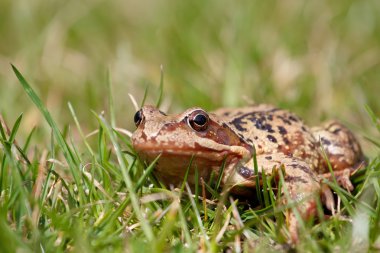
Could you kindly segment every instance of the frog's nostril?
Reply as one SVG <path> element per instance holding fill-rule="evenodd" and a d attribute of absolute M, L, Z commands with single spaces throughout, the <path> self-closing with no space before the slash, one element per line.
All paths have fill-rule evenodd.
<path fill-rule="evenodd" d="M 137 128 L 139 126 L 143 119 L 143 115 L 141 110 L 140 110 L 136 112 L 134 116 L 134 122 Z"/>

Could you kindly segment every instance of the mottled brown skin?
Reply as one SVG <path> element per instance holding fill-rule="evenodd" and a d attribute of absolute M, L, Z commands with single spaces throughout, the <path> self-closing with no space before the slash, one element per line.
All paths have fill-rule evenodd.
<path fill-rule="evenodd" d="M 194 174 L 197 167 L 200 177 L 207 181 L 213 171 L 217 174 L 224 160 L 226 161 L 222 183 L 230 188 L 235 194 L 243 194 L 242 188 L 255 188 L 253 153 L 256 152 L 257 161 L 260 173 L 270 174 L 277 169 L 284 168 L 284 194 L 290 198 L 283 197 L 283 203 L 290 199 L 299 203 L 298 209 L 303 219 L 315 215 L 316 209 L 316 203 L 315 198 L 321 193 L 320 174 L 328 178 L 328 166 L 321 150 L 325 150 L 333 169 L 341 174 L 343 179 L 338 181 L 349 190 L 353 190 L 349 178 L 350 172 L 362 162 L 363 156 L 359 144 L 351 132 L 338 122 L 329 122 L 320 127 L 310 129 L 295 115 L 285 110 L 279 109 L 269 105 L 259 105 L 235 109 L 220 109 L 208 114 L 200 108 L 192 108 L 179 115 L 167 115 L 152 106 L 144 106 L 140 111 L 141 119 L 136 130 L 133 134 L 132 141 L 134 147 L 142 159 L 151 162 L 161 153 L 155 173 L 165 184 L 177 185 L 182 182 L 190 160 L 194 156 L 193 165 L 189 172 L 188 180 L 190 185 L 194 184 Z M 293 212 L 289 209 L 286 214 L 292 242 L 298 242 L 298 223 Z M 208 116 L 208 121 L 202 129 L 194 128 L 190 122 L 195 116 L 200 114 Z"/>

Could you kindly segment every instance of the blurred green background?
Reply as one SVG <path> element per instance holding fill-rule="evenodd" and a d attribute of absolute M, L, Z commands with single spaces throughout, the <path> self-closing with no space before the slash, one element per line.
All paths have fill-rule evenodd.
<path fill-rule="evenodd" d="M 198 0 L 188 1 L 160 0 L 154 1 L 89 0 L 85 1 L 29 0 L 1 0 L 0 8 L 0 112 L 12 123 L 20 113 L 25 112 L 21 131 L 29 132 L 32 126 L 43 124 L 43 119 L 27 97 L 11 70 L 10 63 L 15 65 L 39 93 L 53 115 L 62 126 L 73 122 L 66 103 L 71 102 L 85 131 L 92 131 L 97 122 L 90 110 L 107 113 L 107 70 L 111 78 L 118 126 L 133 130 L 132 116 L 135 111 L 127 95 L 131 92 L 141 102 L 145 88 L 149 87 L 148 102 L 153 103 L 157 100 L 161 65 L 163 66 L 165 87 L 162 109 L 177 112 L 191 106 L 200 106 L 210 109 L 222 106 L 238 106 L 253 102 L 271 103 L 293 110 L 312 125 L 328 118 L 338 118 L 352 127 L 359 134 L 371 134 L 373 129 L 364 105 L 369 105 L 376 114 L 380 111 L 380 0 L 354 1 L 251 1 Z"/>

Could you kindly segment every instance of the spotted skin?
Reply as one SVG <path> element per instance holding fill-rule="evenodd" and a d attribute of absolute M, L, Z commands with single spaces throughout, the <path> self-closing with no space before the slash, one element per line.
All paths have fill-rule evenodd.
<path fill-rule="evenodd" d="M 247 194 L 239 189 L 254 188 L 256 183 L 252 156 L 256 154 L 259 176 L 263 173 L 270 175 L 274 171 L 284 171 L 283 203 L 287 203 L 290 199 L 299 203 L 297 207 L 303 219 L 315 215 L 316 209 L 315 197 L 319 195 L 325 187 L 320 184 L 321 175 L 329 179 L 327 162 L 321 150 L 324 150 L 334 170 L 339 174 L 345 175 L 342 185 L 352 191 L 349 179 L 350 171 L 363 161 L 363 156 L 359 143 L 348 129 L 338 122 L 328 122 L 320 127 L 310 128 L 304 124 L 302 120 L 290 112 L 266 104 L 235 109 L 222 109 L 209 113 L 199 108 L 191 108 L 178 115 L 167 115 L 152 106 L 144 106 L 139 112 L 141 117 L 136 130 L 132 136 L 132 144 L 140 157 L 148 162 L 153 161 L 157 156 L 161 155 L 154 173 L 166 184 L 180 185 L 189 167 L 188 181 L 191 186 L 195 184 L 195 173 L 207 181 L 212 173 L 218 174 L 222 165 L 225 167 L 221 182 L 235 194 Z M 298 223 L 292 210 L 287 210 L 286 215 L 292 243 L 298 242 Z M 193 119 L 201 114 L 207 117 L 206 125 L 194 127 Z M 190 168 L 188 163 L 192 161 Z"/>

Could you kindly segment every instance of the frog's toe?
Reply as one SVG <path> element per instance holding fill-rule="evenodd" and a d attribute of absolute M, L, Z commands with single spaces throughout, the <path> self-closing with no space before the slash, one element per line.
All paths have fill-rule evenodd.
<path fill-rule="evenodd" d="M 325 178 L 331 181 L 333 180 L 333 176 L 334 176 L 338 184 L 339 185 L 344 188 L 348 191 L 350 192 L 353 191 L 354 187 L 350 179 L 350 177 L 352 173 L 354 170 L 350 168 L 349 168 L 338 171 L 334 171 L 334 175 L 333 175 L 330 173 L 328 173 L 322 174 L 323 178 Z"/>
<path fill-rule="evenodd" d="M 336 178 L 339 185 L 340 185 L 348 191 L 353 191 L 354 187 L 350 179 L 351 172 L 350 169 L 346 169 L 342 171 L 342 174 L 337 177 Z"/>
<path fill-rule="evenodd" d="M 334 215 L 335 211 L 335 204 L 333 194 L 329 186 L 325 184 L 322 184 L 321 187 L 321 200 L 322 202 L 328 210 L 330 210 Z"/>

